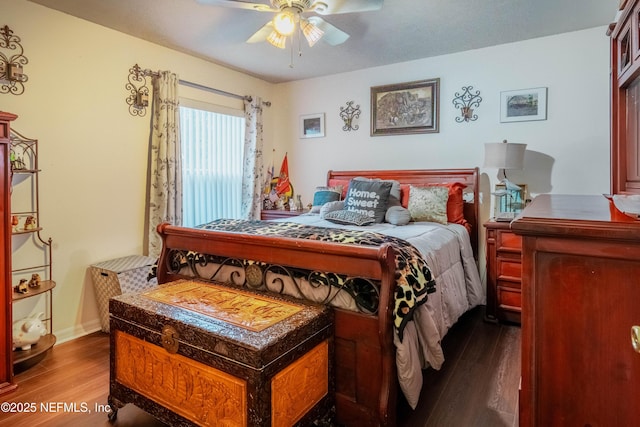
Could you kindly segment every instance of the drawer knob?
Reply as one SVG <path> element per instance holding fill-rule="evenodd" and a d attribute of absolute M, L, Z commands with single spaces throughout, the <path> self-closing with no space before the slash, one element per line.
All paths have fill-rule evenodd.
<path fill-rule="evenodd" d="M 161 342 L 164 349 L 168 352 L 172 354 L 177 353 L 179 345 L 179 336 L 177 331 L 171 326 L 165 325 L 162 330 Z"/>
<path fill-rule="evenodd" d="M 634 351 L 640 353 L 640 326 L 635 326 L 635 325 L 631 327 L 631 340 Z"/>

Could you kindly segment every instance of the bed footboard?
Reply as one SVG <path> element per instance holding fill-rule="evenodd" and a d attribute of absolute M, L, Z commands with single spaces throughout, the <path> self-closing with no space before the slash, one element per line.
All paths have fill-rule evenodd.
<path fill-rule="evenodd" d="M 253 235 L 187 228 L 162 224 L 157 227 L 163 242 L 163 249 L 158 265 L 157 273 L 159 284 L 187 277 L 176 269 L 171 254 L 177 251 L 193 252 L 237 259 L 250 260 L 279 266 L 340 274 L 353 278 L 361 278 L 379 283 L 379 300 L 377 312 L 372 314 L 336 309 L 335 318 L 335 355 L 336 413 L 338 423 L 348 426 L 396 426 L 397 379 L 393 338 L 393 299 L 395 284 L 395 256 L 393 248 L 386 244 L 380 247 L 350 245 L 310 240 L 303 240 L 280 237 Z"/>

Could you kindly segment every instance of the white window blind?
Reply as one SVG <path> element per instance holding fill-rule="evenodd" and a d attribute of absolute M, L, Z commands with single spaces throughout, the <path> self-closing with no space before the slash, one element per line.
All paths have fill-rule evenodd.
<path fill-rule="evenodd" d="M 220 113 L 198 108 L 180 106 L 180 115 L 183 185 L 183 226 L 190 227 L 200 225 L 221 218 L 240 218 L 244 137 L 245 121 L 241 111 L 234 114 Z"/>

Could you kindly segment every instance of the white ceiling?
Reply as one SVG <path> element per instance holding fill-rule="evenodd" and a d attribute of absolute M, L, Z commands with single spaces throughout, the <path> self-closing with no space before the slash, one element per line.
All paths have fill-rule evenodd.
<path fill-rule="evenodd" d="M 282 82 L 303 79 L 434 56 L 606 25 L 614 20 L 619 0 L 386 0 L 380 11 L 323 16 L 325 20 L 352 36 L 343 44 L 333 47 L 319 41 L 312 49 L 304 43 L 301 58 L 295 50 L 293 68 L 290 68 L 291 49 L 277 49 L 266 42 L 249 44 L 244 42 L 273 16 L 264 12 L 199 4 L 194 0 L 29 0 L 34 2 L 113 29 L 247 73 L 270 82 Z M 268 0 L 255 0 L 255 2 L 269 4 Z"/>

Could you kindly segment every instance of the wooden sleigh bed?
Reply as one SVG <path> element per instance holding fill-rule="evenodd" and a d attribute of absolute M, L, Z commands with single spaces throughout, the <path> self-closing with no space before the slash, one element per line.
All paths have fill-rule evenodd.
<path fill-rule="evenodd" d="M 158 282 L 163 283 L 189 277 L 221 281 L 216 277 L 200 275 L 201 268 L 213 259 L 219 264 L 231 264 L 240 269 L 259 261 L 259 278 L 255 278 L 256 269 L 245 267 L 244 272 L 232 273 L 226 280 L 238 285 L 270 291 L 282 292 L 282 287 L 269 287 L 264 284 L 265 270 L 278 270 L 279 276 L 300 277 L 300 271 L 310 272 L 306 277 L 311 277 L 317 272 L 330 272 L 349 279 L 355 278 L 376 284 L 377 305 L 375 310 L 359 310 L 335 309 L 335 361 L 334 365 L 336 414 L 338 424 L 349 426 L 396 426 L 396 405 L 399 391 L 393 314 L 396 285 L 396 271 L 395 250 L 389 243 L 379 246 L 355 245 L 268 235 L 252 235 L 240 232 L 229 232 L 195 228 L 187 228 L 161 224 L 158 229 L 163 241 L 163 248 L 157 270 Z M 471 249 L 477 260 L 478 249 L 479 202 L 478 169 L 358 171 L 328 171 L 327 184 L 342 181 L 346 182 L 356 177 L 367 177 L 398 181 L 403 185 L 422 186 L 449 183 L 460 183 L 465 186 L 464 217 L 468 224 Z M 296 291 L 294 296 L 303 297 L 304 292 Z M 249 264 L 237 260 L 252 260 Z M 279 284 L 281 279 L 269 279 Z M 185 268 L 186 259 L 191 266 Z"/>

